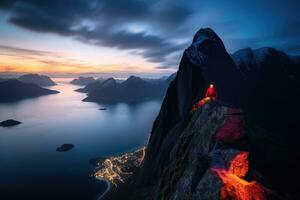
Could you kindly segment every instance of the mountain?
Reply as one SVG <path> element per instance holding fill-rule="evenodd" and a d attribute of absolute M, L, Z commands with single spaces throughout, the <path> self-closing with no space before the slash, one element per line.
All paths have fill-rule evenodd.
<path fill-rule="evenodd" d="M 167 76 L 163 76 L 159 78 L 141 78 L 146 81 L 154 84 L 158 84 L 163 82 L 166 81 L 167 78 L 170 78 Z"/>
<path fill-rule="evenodd" d="M 96 78 L 96 81 L 89 83 L 86 85 L 85 86 L 85 87 L 77 89 L 74 91 L 85 93 L 89 93 L 96 89 L 96 88 L 100 87 L 103 82 L 107 80 L 107 79 L 98 78 L 97 80 Z"/>
<path fill-rule="evenodd" d="M 253 50 L 249 48 L 240 50 L 234 53 L 232 57 L 242 78 L 244 79 L 243 86 L 243 102 L 244 108 L 256 118 L 266 123 L 266 119 L 268 119 L 268 125 L 274 129 L 274 124 L 278 129 L 284 123 L 281 116 L 292 115 L 297 119 L 297 114 L 294 108 L 298 106 L 299 90 L 299 86 L 300 64 L 284 52 L 271 48 L 262 48 Z M 280 115 L 274 115 L 269 113 L 273 113 L 274 108 L 276 108 L 277 112 L 282 114 Z M 287 106 L 282 106 L 283 102 L 287 102 L 286 98 L 290 99 Z M 292 124 L 295 122 L 287 122 Z M 291 96 L 294 98 L 289 98 Z"/>
<path fill-rule="evenodd" d="M 118 84 L 114 78 L 108 78 L 107 80 L 99 84 L 97 83 L 98 84 L 88 85 L 90 86 L 83 89 L 88 90 L 88 97 L 87 97 L 82 101 L 101 102 L 103 98 L 104 103 L 105 102 L 109 100 L 106 99 L 106 96 L 111 98 L 116 92 L 117 88 L 116 90 L 117 84 Z"/>
<path fill-rule="evenodd" d="M 122 185 L 107 197 L 110 199 L 117 199 L 125 195 L 130 199 L 170 199 L 177 200 L 187 199 L 198 200 L 255 199 L 259 200 L 272 199 L 299 199 L 300 195 L 299 178 L 300 157 L 298 116 L 299 106 L 299 69 L 296 62 L 290 62 L 289 57 L 276 49 L 245 50 L 239 51 L 232 55 L 228 54 L 222 41 L 213 30 L 206 28 L 198 31 L 194 37 L 192 44 L 185 50 L 175 79 L 170 83 L 159 113 L 153 125 L 143 165 L 130 183 Z M 216 101 L 208 102 L 192 112 L 194 105 L 204 97 L 206 89 L 213 83 L 219 94 Z"/>
<path fill-rule="evenodd" d="M 92 77 L 80 77 L 75 79 L 74 79 L 69 83 L 76 85 L 86 85 L 90 83 L 95 82 L 95 79 Z"/>
<path fill-rule="evenodd" d="M 133 102 L 142 101 L 150 99 L 162 98 L 164 95 L 169 83 L 170 79 L 168 79 L 162 82 L 157 82 L 155 83 L 146 81 L 141 78 L 134 76 L 130 76 L 127 80 L 120 83 L 118 83 L 115 79 L 111 78 L 107 80 L 100 84 L 96 84 L 92 85 L 84 91 L 90 90 L 88 92 L 88 97 L 84 99 L 84 101 L 99 102 L 103 103 L 124 102 Z"/>
<path fill-rule="evenodd" d="M 0 78 L 0 82 L 3 82 L 7 80 L 8 79 Z"/>
<path fill-rule="evenodd" d="M 20 81 L 26 83 L 33 83 L 38 85 L 42 87 L 47 86 L 52 86 L 57 84 L 53 81 L 47 76 L 36 74 L 26 74 L 21 76 L 17 79 Z"/>
<path fill-rule="evenodd" d="M 163 83 L 167 85 L 167 88 L 171 82 L 176 78 L 177 73 L 174 73 L 172 74 L 168 77 L 165 79 L 165 83 Z"/>
<path fill-rule="evenodd" d="M 46 89 L 39 86 L 35 84 L 29 83 L 25 83 L 15 79 L 11 79 L 3 82 L 0 82 L 0 102 L 9 102 L 16 101 L 28 98 L 36 97 L 50 94 L 54 94 L 59 93 L 58 91 Z"/>
<path fill-rule="evenodd" d="M 89 93 L 96 89 L 97 87 L 101 86 L 101 82 L 97 81 L 91 83 L 89 83 L 83 88 L 76 89 L 75 91 L 85 93 Z"/>

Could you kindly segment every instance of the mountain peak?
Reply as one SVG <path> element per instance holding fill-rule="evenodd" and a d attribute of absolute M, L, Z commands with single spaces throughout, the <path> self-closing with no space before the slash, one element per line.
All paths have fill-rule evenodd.
<path fill-rule="evenodd" d="M 223 43 L 219 36 L 210 28 L 201 28 L 194 36 L 193 41 L 191 45 L 186 50 L 184 54 L 188 57 L 190 61 L 194 63 L 195 65 L 202 66 L 206 65 L 205 63 L 212 58 L 212 59 L 216 60 L 216 55 L 218 60 L 223 60 L 225 56 L 226 57 L 229 57 L 229 56 Z M 219 66 L 222 66 L 221 63 L 219 63 Z M 228 58 L 224 59 L 228 60 Z"/>
<path fill-rule="evenodd" d="M 126 80 L 130 81 L 128 80 L 133 81 L 138 81 L 143 80 L 141 78 L 133 75 L 131 76 Z"/>
<path fill-rule="evenodd" d="M 300 150 L 285 148 L 278 148 L 278 143 L 293 147 L 297 146 L 297 142 L 294 138 L 299 129 L 297 118 L 298 114 L 297 109 L 299 98 L 297 91 L 299 84 L 299 70 L 290 61 L 285 53 L 272 48 L 250 49 L 243 49 L 232 56 L 241 60 L 241 64 L 236 64 L 227 52 L 220 38 L 210 29 L 200 29 L 195 35 L 192 44 L 183 54 L 175 80 L 170 84 L 161 107 L 159 114 L 154 123 L 139 178 L 140 184 L 140 195 L 138 199 L 146 198 L 150 196 L 154 199 L 239 199 L 238 195 L 226 193 L 225 197 L 221 195 L 226 184 L 222 176 L 227 170 L 234 169 L 238 166 L 243 172 L 236 177 L 244 177 L 249 166 L 248 154 L 251 154 L 253 171 L 259 171 L 262 178 L 266 182 L 274 184 L 274 188 L 286 188 L 287 192 L 299 191 L 295 183 L 289 181 L 295 175 L 289 173 L 290 166 L 286 162 L 292 162 Z M 255 180 L 246 184 L 245 191 L 252 185 L 254 189 L 247 191 L 247 198 L 274 199 L 272 194 L 256 193 L 264 190 L 255 186 L 257 176 L 250 173 L 246 177 Z M 210 84 L 214 84 L 218 94 L 217 100 L 201 107 L 192 113 L 191 109 L 206 96 L 206 91 Z M 215 174 L 206 174 L 215 167 L 219 169 L 223 166 L 225 170 L 219 177 L 222 182 L 217 182 Z M 228 191 L 235 191 L 239 194 L 244 194 L 230 185 Z M 272 138 L 272 142 L 266 142 L 261 138 Z M 265 155 L 272 158 L 266 162 L 263 159 Z M 291 161 L 284 156 L 277 155 L 290 155 Z M 230 166 L 238 160 L 238 165 Z M 279 167 L 270 169 L 270 165 Z M 295 63 L 298 57 L 293 57 Z M 286 176 L 286 181 L 281 180 Z M 238 180 L 243 183 L 246 180 Z"/>
<path fill-rule="evenodd" d="M 71 84 L 80 85 L 86 85 L 88 84 L 96 81 L 93 77 L 89 77 L 79 76 L 79 77 L 74 79 L 70 82 Z"/>
<path fill-rule="evenodd" d="M 193 43 L 194 42 L 198 40 L 203 37 L 214 39 L 216 38 L 220 39 L 216 33 L 210 28 L 202 28 L 198 30 L 193 39 Z"/>
<path fill-rule="evenodd" d="M 131 84 L 147 84 L 146 81 L 145 82 L 142 78 L 135 76 L 130 76 L 128 79 L 123 82 L 124 85 Z"/>
<path fill-rule="evenodd" d="M 203 43 L 207 43 L 204 41 L 212 41 L 216 44 L 221 48 L 225 50 L 225 47 L 222 41 L 218 35 L 210 28 L 202 28 L 198 30 L 193 39 L 193 40 L 192 44 L 198 46 Z"/>

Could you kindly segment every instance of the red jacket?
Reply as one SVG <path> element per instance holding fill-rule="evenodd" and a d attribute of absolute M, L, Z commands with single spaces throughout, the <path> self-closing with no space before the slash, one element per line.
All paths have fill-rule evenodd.
<path fill-rule="evenodd" d="M 214 87 L 209 87 L 206 92 L 205 97 L 216 98 L 217 97 L 217 93 Z"/>

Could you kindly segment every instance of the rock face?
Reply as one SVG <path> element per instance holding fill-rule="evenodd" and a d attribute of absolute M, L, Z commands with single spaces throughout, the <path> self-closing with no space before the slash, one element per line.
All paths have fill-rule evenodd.
<path fill-rule="evenodd" d="M 296 124 L 295 118 L 296 120 L 298 113 L 295 108 L 297 107 L 299 96 L 299 73 L 300 68 L 299 62 L 296 62 L 289 56 L 285 53 L 272 48 L 262 48 L 254 50 L 248 48 L 240 50 L 233 54 L 232 57 L 243 80 L 243 92 L 244 98 L 242 104 L 244 109 L 262 123 L 267 124 L 268 122 L 269 128 L 275 129 L 285 127 L 287 123 L 292 124 Z M 281 118 L 284 116 L 290 116 L 292 115 L 295 117 L 290 117 L 288 122 Z M 278 114 L 274 114 L 274 108 L 276 108 Z M 287 103 L 284 107 L 283 103 Z"/>
<path fill-rule="evenodd" d="M 88 84 L 97 81 L 92 77 L 80 77 L 78 78 L 73 80 L 69 83 L 76 85 L 86 85 Z"/>
<path fill-rule="evenodd" d="M 47 86 L 53 86 L 57 84 L 53 81 L 47 76 L 35 74 L 25 74 L 27 75 L 23 75 L 18 78 L 19 81 L 26 83 L 33 83 L 42 87 Z"/>
<path fill-rule="evenodd" d="M 199 29 L 196 34 L 190 47 L 185 50 L 175 79 L 169 86 L 159 114 L 154 123 L 145 159 L 137 181 L 138 191 L 134 191 L 131 199 L 172 199 L 176 200 L 191 199 L 211 200 L 216 199 L 238 199 L 245 200 L 254 199 L 258 200 L 271 199 L 277 199 L 275 192 L 285 199 L 298 199 L 300 188 L 297 182 L 300 178 L 297 172 L 300 166 L 299 159 L 299 127 L 296 123 L 298 106 L 299 98 L 299 67 L 287 56 L 273 49 L 265 50 L 256 53 L 249 49 L 232 55 L 228 54 L 221 40 L 212 29 Z M 203 98 L 206 89 L 211 82 L 215 85 L 219 94 L 217 101 L 206 103 L 193 112 L 191 110 L 196 102 Z M 237 160 L 241 160 L 245 163 L 249 162 L 246 167 L 233 167 Z M 244 156 L 236 160 L 237 155 L 247 155 L 248 162 Z M 233 192 L 227 192 L 235 188 L 240 188 Z M 276 124 L 269 123 L 274 119 Z M 277 111 L 284 112 L 283 116 Z"/>
<path fill-rule="evenodd" d="M 0 122 L 0 126 L 5 127 L 15 126 L 21 124 L 21 122 L 11 119 L 10 119 Z"/>
<path fill-rule="evenodd" d="M 0 102 L 9 102 L 21 100 L 23 99 L 36 97 L 50 94 L 54 94 L 59 93 L 58 91 L 46 89 L 39 86 L 35 84 L 28 83 L 24 83 L 14 79 L 11 79 L 0 83 Z"/>
<path fill-rule="evenodd" d="M 138 77 L 134 76 L 130 76 L 127 80 L 121 83 L 117 83 L 116 80 L 112 78 L 108 79 L 99 85 L 98 83 L 96 87 L 88 93 L 88 97 L 83 101 L 87 101 L 103 103 L 128 102 L 135 102 L 147 100 L 151 99 L 162 98 L 165 92 L 170 81 L 170 78 L 164 81 L 159 83 L 154 83 L 146 81 Z"/>

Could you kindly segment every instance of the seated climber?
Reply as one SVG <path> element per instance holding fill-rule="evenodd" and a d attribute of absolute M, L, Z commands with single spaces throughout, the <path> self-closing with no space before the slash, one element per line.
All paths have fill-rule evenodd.
<path fill-rule="evenodd" d="M 213 84 L 210 84 L 210 85 L 206 92 L 205 97 L 209 97 L 211 101 L 212 100 L 215 100 L 217 97 L 217 92 Z"/>
<path fill-rule="evenodd" d="M 212 100 L 215 100 L 217 98 L 217 94 L 216 89 L 215 89 L 213 84 L 210 84 L 210 85 L 205 94 L 205 97 L 200 100 L 195 104 L 194 105 L 191 111 L 192 112 L 196 111 L 199 108 L 208 102 Z"/>

